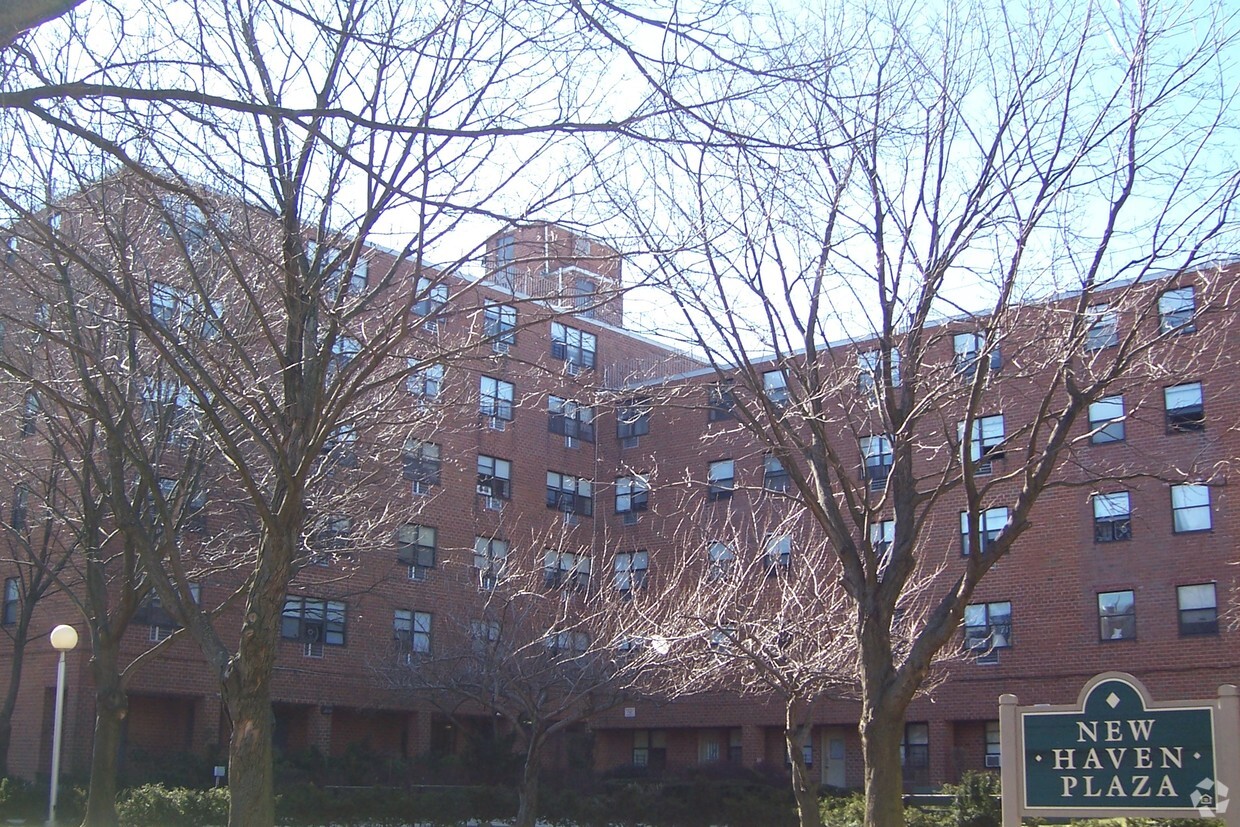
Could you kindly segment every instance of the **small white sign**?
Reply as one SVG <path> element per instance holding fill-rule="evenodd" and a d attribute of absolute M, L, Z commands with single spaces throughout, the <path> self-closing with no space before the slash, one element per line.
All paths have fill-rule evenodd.
<path fill-rule="evenodd" d="M 636 718 L 636 709 L 633 707 L 624 707 L 624 718 Z"/>

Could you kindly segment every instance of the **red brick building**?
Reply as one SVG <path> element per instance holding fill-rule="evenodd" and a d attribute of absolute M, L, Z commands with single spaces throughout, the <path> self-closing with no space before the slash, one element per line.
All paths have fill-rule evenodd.
<path fill-rule="evenodd" d="M 434 320 L 418 336 L 477 343 L 444 371 L 410 375 L 401 404 L 436 408 L 435 428 L 397 440 L 404 430 L 355 434 L 359 466 L 375 473 L 369 491 L 390 517 L 382 540 L 361 542 L 346 564 L 306 565 L 290 597 L 273 688 L 277 747 L 286 754 L 315 749 L 330 762 L 355 748 L 404 760 L 461 748 L 450 720 L 380 679 L 395 650 L 422 653 L 478 605 L 497 558 L 589 579 L 592 590 L 625 590 L 656 583 L 672 548 L 688 542 L 678 527 L 691 507 L 710 519 L 709 501 L 725 486 L 731 511 L 770 509 L 773 474 L 763 449 L 719 414 L 718 376 L 699 362 L 624 329 L 621 256 L 599 242 L 552 225 L 536 224 L 497 234 L 487 242 L 484 281 L 448 279 L 412 310 Z M 1240 683 L 1237 641 L 1228 619 L 1240 518 L 1224 484 L 1231 459 L 1240 454 L 1233 320 L 1221 311 L 1195 317 L 1196 330 L 1165 346 L 1160 359 L 1207 345 L 1218 358 L 1193 360 L 1182 381 L 1126 385 L 1097 410 L 1061 473 L 1082 482 L 1047 494 L 1038 505 L 1033 527 L 986 578 L 966 619 L 965 640 L 987 644 L 947 665 L 933 693 L 913 703 L 906 726 L 906 778 L 913 788 L 937 785 L 997 762 L 997 697 L 1011 691 L 1024 703 L 1072 701 L 1087 678 L 1105 670 L 1131 671 L 1159 698 L 1213 696 L 1218 683 Z M 703 764 L 785 765 L 781 706 L 712 692 L 668 704 L 634 700 L 592 721 L 594 767 L 674 771 Z M 124 753 L 158 761 L 183 752 L 221 761 L 228 730 L 216 683 L 191 640 L 178 639 L 132 678 Z M 9 767 L 25 777 L 48 772 L 55 658 L 43 638 L 30 645 L 19 695 Z M 826 785 L 859 787 L 862 777 L 855 702 L 819 702 L 806 754 Z M 993 380 L 996 420 L 980 423 L 981 441 L 1032 416 L 1039 377 L 1021 371 L 1015 344 Z M 70 654 L 66 767 L 81 774 L 87 765 L 93 716 L 86 651 Z M 1200 484 L 1135 473 L 1121 481 L 1089 486 L 1090 462 L 1117 461 L 1132 469 L 1183 466 Z M 133 658 L 167 630 L 168 618 L 147 610 L 130 629 L 126 653 Z M 946 519 L 926 529 L 949 567 L 960 562 L 961 527 Z M 38 635 L 60 622 L 79 623 L 65 600 L 52 596 L 37 608 Z M 237 582 L 225 569 L 200 581 L 203 603 L 220 600 Z M 1149 289 L 1226 291 L 1235 273 L 1215 283 L 1174 277 Z M 943 364 L 958 358 L 966 326 L 943 322 Z M 16 401 L 2 438 L 20 441 L 23 424 Z M 859 344 L 840 345 L 841 370 L 854 370 Z M 370 272 L 384 270 L 387 252 L 370 251 Z M 882 452 L 857 450 L 860 470 Z"/>

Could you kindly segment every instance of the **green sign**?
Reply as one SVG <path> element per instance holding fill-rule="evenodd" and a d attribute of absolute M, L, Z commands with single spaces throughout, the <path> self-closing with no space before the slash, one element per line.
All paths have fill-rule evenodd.
<path fill-rule="evenodd" d="M 1208 707 L 1161 709 L 1148 709 L 1140 692 L 1129 682 L 1111 677 L 1092 687 L 1080 711 L 1042 711 L 1026 707 L 1021 712 L 1025 778 L 1025 808 L 1109 809 L 1113 808 L 1178 809 L 1210 806 L 1216 772 L 1212 710 Z"/>

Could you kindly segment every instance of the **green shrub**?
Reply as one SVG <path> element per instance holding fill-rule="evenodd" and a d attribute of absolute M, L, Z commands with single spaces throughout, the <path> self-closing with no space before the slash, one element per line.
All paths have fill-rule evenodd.
<path fill-rule="evenodd" d="M 227 788 L 217 788 L 201 790 L 182 788 L 168 788 L 160 784 L 150 784 L 125 790 L 118 798 L 117 811 L 121 827 L 203 827 L 207 825 L 221 825 L 227 823 L 229 798 Z"/>
<path fill-rule="evenodd" d="M 945 787 L 943 791 L 954 795 L 951 811 L 953 827 L 1000 827 L 1002 823 L 1002 809 L 998 795 L 1000 791 L 1000 782 L 997 774 L 990 772 L 965 772 L 959 785 Z"/>
<path fill-rule="evenodd" d="M 8 819 L 32 819 L 46 814 L 47 792 L 21 779 L 5 777 L 0 779 L 0 817 Z"/>

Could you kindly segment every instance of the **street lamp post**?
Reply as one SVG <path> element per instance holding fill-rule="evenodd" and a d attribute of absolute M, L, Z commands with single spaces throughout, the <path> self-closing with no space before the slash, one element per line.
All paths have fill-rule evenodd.
<path fill-rule="evenodd" d="M 66 654 L 75 648 L 78 642 L 78 634 L 72 626 L 62 624 L 55 627 L 50 634 L 50 641 L 54 649 L 59 652 L 59 660 L 57 674 L 51 777 L 47 823 L 48 827 L 54 825 L 58 791 L 64 702 L 64 693 L 66 677 Z"/>

